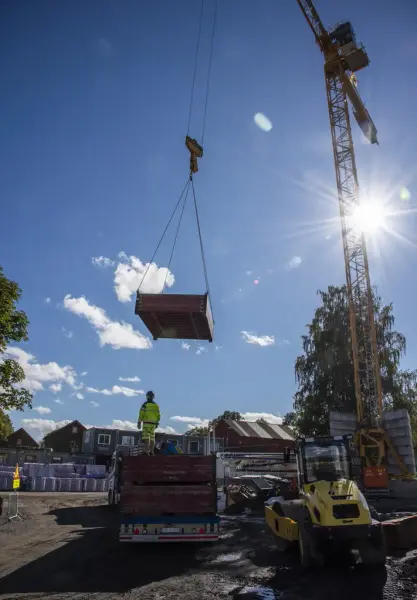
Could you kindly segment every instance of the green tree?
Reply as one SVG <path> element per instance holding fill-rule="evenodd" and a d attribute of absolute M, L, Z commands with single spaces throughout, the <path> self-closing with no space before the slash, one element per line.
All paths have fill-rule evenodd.
<path fill-rule="evenodd" d="M 256 420 L 256 423 L 262 426 L 264 425 L 268 425 L 268 423 L 264 418 L 260 418 Z"/>
<path fill-rule="evenodd" d="M 211 425 L 215 424 L 220 421 L 226 419 L 237 420 L 241 420 L 242 418 L 241 414 L 237 411 L 231 411 L 227 410 L 217 417 L 210 423 Z"/>
<path fill-rule="evenodd" d="M 6 440 L 9 436 L 14 431 L 12 422 L 9 416 L 0 408 L 0 440 Z"/>
<path fill-rule="evenodd" d="M 25 389 L 17 386 L 25 377 L 23 369 L 15 360 L 1 358 L 10 342 L 19 342 L 28 340 L 27 329 L 29 322 L 25 313 L 21 310 L 17 310 L 16 305 L 20 298 L 22 293 L 18 284 L 6 278 L 0 266 L 0 386 L 0 408 L 5 409 L 13 409 L 22 410 L 27 406 L 31 407 L 32 395 Z"/>
<path fill-rule="evenodd" d="M 196 426 L 187 431 L 186 434 L 188 436 L 200 436 L 207 435 L 208 431 L 208 427 Z"/>
<path fill-rule="evenodd" d="M 307 327 L 308 333 L 302 337 L 303 354 L 295 360 L 295 373 L 298 389 L 294 397 L 294 411 L 284 417 L 284 422 L 294 427 L 299 435 L 325 435 L 329 433 L 329 413 L 333 410 L 347 412 L 355 412 L 356 407 L 347 295 L 346 286 L 336 287 L 331 285 L 327 291 L 318 291 L 322 304 L 316 309 L 313 320 Z M 416 372 L 405 372 L 400 370 L 399 365 L 400 357 L 405 353 L 406 341 L 404 336 L 394 330 L 393 304 L 383 305 L 380 297 L 374 292 L 373 297 L 378 349 L 380 363 L 384 408 L 391 409 L 410 406 L 412 397 L 417 393 Z"/>

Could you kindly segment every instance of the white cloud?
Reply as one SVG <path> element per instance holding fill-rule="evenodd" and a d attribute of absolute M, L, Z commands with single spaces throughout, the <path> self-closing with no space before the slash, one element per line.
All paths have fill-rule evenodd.
<path fill-rule="evenodd" d="M 208 351 L 207 350 L 204 346 L 199 346 L 196 351 L 196 355 L 200 355 Z"/>
<path fill-rule="evenodd" d="M 99 403 L 98 403 L 95 401 L 91 401 L 90 403 L 92 407 L 96 408 L 99 407 Z"/>
<path fill-rule="evenodd" d="M 247 272 L 246 270 L 246 275 L 249 276 L 253 274 L 253 271 L 249 270 Z"/>
<path fill-rule="evenodd" d="M 54 393 L 57 393 L 61 391 L 62 389 L 62 385 L 61 383 L 57 383 L 55 384 L 51 384 L 49 389 Z"/>
<path fill-rule="evenodd" d="M 172 287 L 175 281 L 175 278 L 171 271 L 164 267 L 158 267 L 156 263 L 142 263 L 139 258 L 133 256 L 127 257 L 124 253 L 120 253 L 119 257 L 126 262 L 120 263 L 115 270 L 114 287 L 118 300 L 123 303 L 130 301 L 140 285 L 143 293 L 160 293 L 163 289 L 165 281 L 167 287 Z M 144 277 L 146 270 L 147 272 L 145 279 Z"/>
<path fill-rule="evenodd" d="M 263 419 L 269 423 L 276 424 L 282 424 L 282 418 L 279 416 L 271 413 L 259 412 L 248 412 L 241 414 L 242 419 L 247 421 L 254 422 L 259 419 Z"/>
<path fill-rule="evenodd" d="M 139 349 L 148 349 L 152 347 L 150 340 L 134 329 L 130 324 L 123 322 L 115 322 L 110 320 L 103 309 L 89 303 L 85 297 L 73 298 L 67 294 L 64 299 L 64 307 L 68 310 L 79 316 L 86 318 L 97 331 L 101 346 L 109 345 L 116 349 L 126 348 Z"/>
<path fill-rule="evenodd" d="M 75 395 L 77 399 L 82 400 L 84 399 L 84 395 L 79 392 L 78 391 Z"/>
<path fill-rule="evenodd" d="M 110 389 L 112 390 L 106 389 L 100 389 L 89 387 L 86 388 L 86 391 L 90 393 L 97 393 L 102 394 L 107 396 L 114 395 L 123 395 L 128 397 L 132 397 L 145 394 L 143 390 L 134 389 L 127 387 L 115 385 Z"/>
<path fill-rule="evenodd" d="M 83 372 L 82 372 L 80 376 L 83 377 L 87 375 L 88 373 L 89 372 L 85 371 Z"/>
<path fill-rule="evenodd" d="M 51 362 L 43 364 L 37 363 L 35 356 L 28 353 L 21 348 L 13 347 L 9 347 L 5 353 L 5 357 L 13 359 L 17 361 L 23 369 L 25 373 L 25 379 L 21 384 L 24 388 L 34 392 L 44 389 L 43 384 L 47 382 L 64 382 L 74 388 L 76 379 L 76 371 L 69 365 L 62 367 L 55 362 Z"/>
<path fill-rule="evenodd" d="M 22 427 L 28 431 L 34 438 L 39 440 L 45 436 L 45 435 L 70 423 L 72 421 L 68 420 L 58 421 L 58 422 L 51 420 L 47 419 L 35 418 L 31 419 L 23 418 L 21 422 Z"/>
<path fill-rule="evenodd" d="M 46 297 L 44 300 L 44 301 L 46 304 L 50 304 L 51 303 L 51 299 L 50 297 Z"/>
<path fill-rule="evenodd" d="M 272 122 L 262 113 L 256 113 L 254 116 L 254 121 L 257 126 L 262 130 L 266 132 L 267 132 L 271 131 L 272 127 Z"/>
<path fill-rule="evenodd" d="M 175 421 L 185 423 L 190 425 L 188 427 L 189 429 L 195 426 L 201 426 L 205 427 L 208 426 L 209 420 L 210 419 L 203 419 L 198 417 L 178 416 L 174 416 L 170 419 Z"/>
<path fill-rule="evenodd" d="M 241 336 L 244 341 L 249 344 L 259 345 L 263 347 L 270 346 L 275 344 L 275 336 L 258 336 L 254 334 L 250 333 L 246 331 L 241 331 Z"/>
<path fill-rule="evenodd" d="M 42 406 L 37 406 L 39 407 L 35 407 L 32 409 L 42 415 L 50 414 L 52 412 L 50 408 Z"/>
<path fill-rule="evenodd" d="M 54 400 L 55 403 L 63 405 L 65 403 L 59 398 L 58 398 Z"/>
<path fill-rule="evenodd" d="M 118 420 L 113 420 L 111 425 L 106 426 L 111 429 L 130 430 L 137 430 L 137 423 L 132 422 L 128 421 Z"/>
<path fill-rule="evenodd" d="M 97 267 L 104 268 L 106 268 L 111 267 L 115 265 L 115 263 L 112 259 L 102 256 L 98 256 L 100 257 L 93 257 L 92 260 L 92 264 Z"/>
<path fill-rule="evenodd" d="M 119 381 L 126 382 L 140 382 L 140 378 L 138 376 L 134 376 L 132 377 L 118 377 Z"/>
<path fill-rule="evenodd" d="M 64 327 L 62 327 L 62 332 L 66 338 L 71 339 L 73 336 L 73 332 L 68 330 Z"/>
<path fill-rule="evenodd" d="M 215 351 L 218 351 L 223 348 L 222 347 L 221 345 L 216 345 L 215 347 Z"/>
<path fill-rule="evenodd" d="M 183 342 L 181 344 L 181 348 L 186 351 L 189 351 L 191 346 L 189 343 Z"/>
<path fill-rule="evenodd" d="M 301 265 L 302 261 L 301 257 L 297 256 L 293 256 L 288 262 L 285 266 L 286 270 L 291 270 L 297 268 Z"/>
<path fill-rule="evenodd" d="M 165 426 L 167 427 L 158 427 L 156 430 L 156 432 L 160 433 L 173 434 L 177 434 L 177 431 L 173 428 L 169 426 Z"/>

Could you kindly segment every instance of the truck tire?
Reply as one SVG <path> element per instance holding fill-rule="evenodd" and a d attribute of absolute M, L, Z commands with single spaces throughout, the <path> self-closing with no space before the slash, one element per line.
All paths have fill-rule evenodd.
<path fill-rule="evenodd" d="M 302 567 L 307 568 L 313 566 L 313 559 L 311 551 L 311 545 L 308 540 L 306 535 L 302 528 L 299 528 L 299 546 L 300 562 Z"/>
<path fill-rule="evenodd" d="M 370 540 L 362 542 L 359 547 L 359 552 L 362 563 L 364 566 L 375 567 L 384 566 L 386 562 L 386 549 L 384 541 L 385 540 L 381 540 L 375 543 L 375 542 Z"/>
<path fill-rule="evenodd" d="M 323 565 L 324 561 L 324 557 L 319 551 L 310 527 L 311 523 L 308 515 L 303 511 L 300 519 L 298 523 L 299 549 L 301 565 L 306 568 L 313 567 L 319 567 Z"/>

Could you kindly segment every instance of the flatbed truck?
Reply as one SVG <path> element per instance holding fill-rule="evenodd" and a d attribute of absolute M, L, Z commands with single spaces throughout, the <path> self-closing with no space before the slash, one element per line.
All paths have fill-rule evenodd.
<path fill-rule="evenodd" d="M 120 542 L 138 543 L 161 542 L 216 542 L 219 537 L 219 517 L 217 513 L 216 459 L 214 455 L 209 456 L 181 455 L 127 455 L 123 450 L 117 450 L 113 455 L 110 472 L 108 500 L 110 505 L 119 511 L 120 523 L 118 536 Z"/>

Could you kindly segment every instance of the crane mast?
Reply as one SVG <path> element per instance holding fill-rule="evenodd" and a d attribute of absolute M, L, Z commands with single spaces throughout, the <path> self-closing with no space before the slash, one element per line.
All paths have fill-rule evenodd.
<path fill-rule="evenodd" d="M 357 91 L 354 73 L 369 65 L 369 60 L 362 46 L 357 46 L 351 23 L 341 23 L 331 33 L 325 29 L 311 0 L 297 0 L 323 54 L 325 61 L 324 69 L 341 223 L 347 288 L 354 377 L 359 448 L 364 465 L 382 467 L 385 455 L 385 435 L 381 428 L 382 406 L 382 391 L 372 293 L 365 236 L 355 225 L 355 213 L 360 205 L 360 197 L 348 102 L 352 104 L 354 116 L 369 142 L 377 143 L 376 129 Z"/>

